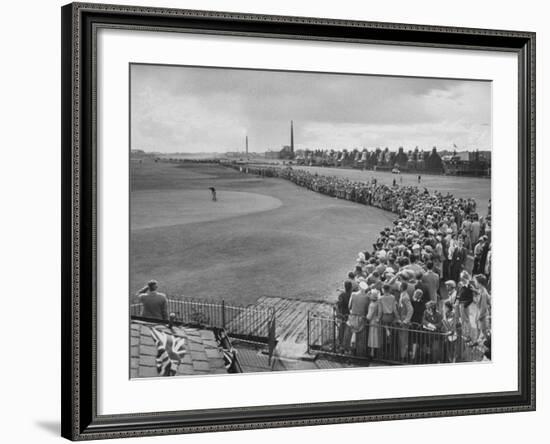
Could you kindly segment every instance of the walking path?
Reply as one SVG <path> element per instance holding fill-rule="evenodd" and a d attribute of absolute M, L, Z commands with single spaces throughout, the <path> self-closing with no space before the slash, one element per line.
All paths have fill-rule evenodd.
<path fill-rule="evenodd" d="M 297 358 L 312 358 L 307 353 L 307 337 L 308 321 L 307 323 L 308 312 L 317 315 L 332 316 L 333 310 L 333 305 L 325 302 L 305 301 L 300 300 L 275 297 L 260 297 L 256 304 L 249 306 L 250 308 L 263 309 L 273 309 L 275 313 L 276 323 L 276 338 L 278 342 L 275 354 L 280 357 Z M 265 330 L 265 326 L 260 322 L 253 326 L 253 330 L 248 333 L 252 336 L 256 335 L 260 337 Z M 244 324 L 239 315 L 237 317 L 230 321 L 227 328 L 228 331 L 233 331 L 233 326 Z"/>

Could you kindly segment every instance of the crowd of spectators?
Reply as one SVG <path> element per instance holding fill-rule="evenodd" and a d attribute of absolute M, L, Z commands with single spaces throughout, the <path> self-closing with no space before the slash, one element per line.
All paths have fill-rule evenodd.
<path fill-rule="evenodd" d="M 452 362 L 467 359 L 462 351 L 475 348 L 484 357 L 490 359 L 491 326 L 491 229 L 490 202 L 485 216 L 481 216 L 474 199 L 457 198 L 448 193 L 432 192 L 418 186 L 402 186 L 394 180 L 392 185 L 381 184 L 375 179 L 365 182 L 354 181 L 343 177 L 319 175 L 301 169 L 270 167 L 248 167 L 247 172 L 263 176 L 284 178 L 300 186 L 326 195 L 380 208 L 397 214 L 393 224 L 381 230 L 372 246 L 358 253 L 354 268 L 349 273 L 335 304 L 338 322 L 338 352 L 374 357 L 389 350 L 402 361 L 415 362 L 429 354 L 429 362 Z"/>

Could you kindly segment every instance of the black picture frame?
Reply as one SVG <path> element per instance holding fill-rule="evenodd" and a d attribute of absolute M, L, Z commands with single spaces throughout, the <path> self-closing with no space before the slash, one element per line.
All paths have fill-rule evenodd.
<path fill-rule="evenodd" d="M 62 436 L 72 440 L 110 438 L 277 427 L 524 411 L 535 410 L 535 33 L 525 32 L 295 17 L 276 16 L 95 4 L 73 3 L 62 7 L 62 56 L 62 128 Z M 519 63 L 519 181 L 518 186 L 519 248 L 518 391 L 508 392 L 361 401 L 350 401 L 191 411 L 179 411 L 101 416 L 97 414 L 96 350 L 96 209 L 95 82 L 95 33 L 100 27 L 225 34 L 235 35 L 385 44 L 515 52 Z"/>

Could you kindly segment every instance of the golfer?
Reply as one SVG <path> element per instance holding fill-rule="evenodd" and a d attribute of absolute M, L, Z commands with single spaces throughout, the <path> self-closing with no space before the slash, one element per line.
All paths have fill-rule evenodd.
<path fill-rule="evenodd" d="M 216 189 L 213 187 L 209 187 L 209 189 L 211 192 L 212 201 L 217 201 L 216 193 Z"/>

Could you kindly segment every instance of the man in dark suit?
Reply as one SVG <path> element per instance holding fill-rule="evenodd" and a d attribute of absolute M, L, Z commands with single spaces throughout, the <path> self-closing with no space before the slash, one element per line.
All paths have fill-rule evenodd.
<path fill-rule="evenodd" d="M 439 283 L 440 285 L 439 275 L 433 271 L 433 262 L 428 261 L 426 265 L 427 271 L 428 272 L 424 273 L 421 280 L 427 290 L 429 296 L 429 300 L 434 301 L 432 302 L 437 302 L 438 297 Z"/>
<path fill-rule="evenodd" d="M 339 325 L 338 332 L 339 345 L 343 350 L 347 349 L 347 345 L 345 339 L 346 325 L 348 318 L 350 310 L 349 309 L 349 302 L 352 292 L 352 281 L 348 279 L 344 283 L 344 291 L 340 292 L 336 304 L 336 310 L 338 325 Z"/>
<path fill-rule="evenodd" d="M 415 277 L 414 281 L 413 279 L 414 285 L 414 289 L 417 290 L 421 290 L 422 292 L 422 298 L 424 302 L 425 303 L 426 303 L 431 300 L 430 299 L 429 290 L 427 286 L 423 281 L 422 279 L 424 274 L 423 272 L 419 272 Z"/>
<path fill-rule="evenodd" d="M 463 240 L 459 236 L 456 247 L 452 253 L 451 259 L 450 270 L 451 279 L 458 283 L 461 271 L 464 269 L 464 265 L 467 257 L 467 252 L 463 245 Z"/>

